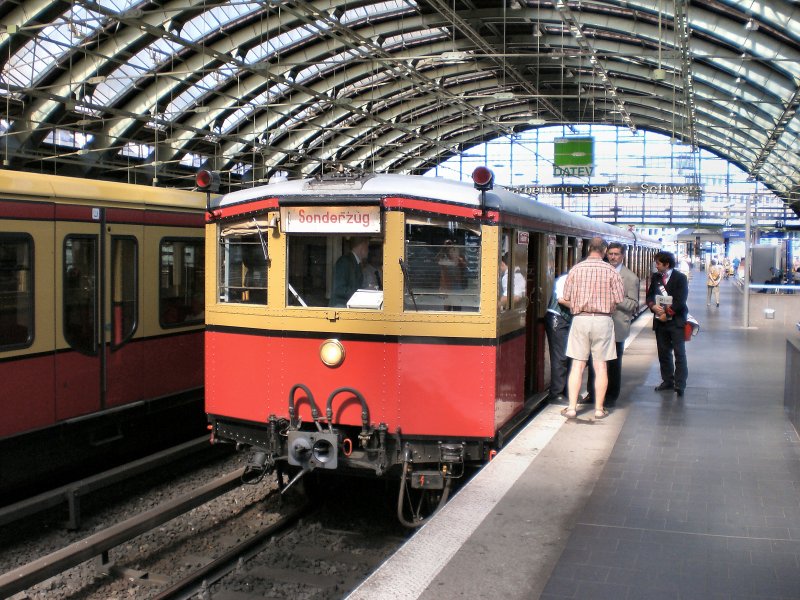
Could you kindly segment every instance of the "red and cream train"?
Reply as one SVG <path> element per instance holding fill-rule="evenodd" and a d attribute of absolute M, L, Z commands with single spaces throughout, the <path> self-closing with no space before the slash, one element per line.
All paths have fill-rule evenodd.
<path fill-rule="evenodd" d="M 254 472 L 335 472 L 393 478 L 399 481 L 398 515 L 405 524 L 416 525 L 446 497 L 451 483 L 467 466 L 483 464 L 502 444 L 512 427 L 545 396 L 547 357 L 543 319 L 554 277 L 581 258 L 588 238 L 599 235 L 627 246 L 627 264 L 646 280 L 657 246 L 628 231 L 554 208 L 499 188 L 491 189 L 491 173 L 480 167 L 475 185 L 434 178 L 385 174 L 336 176 L 274 183 L 228 194 L 211 202 L 206 229 L 206 408 L 214 440 L 251 448 L 250 470 Z M 343 272 L 336 262 L 351 259 L 357 238 L 368 239 L 368 252 L 361 256 L 362 273 L 344 306 L 335 306 L 332 292 Z"/>
<path fill-rule="evenodd" d="M 206 206 L 204 194 L 159 188 L 0 170 L 0 413 L 0 487 L 4 491 L 46 479 L 61 468 L 123 452 L 127 445 L 150 447 L 160 438 L 177 440 L 182 430 L 192 428 L 197 436 L 205 426 L 202 402 L 204 255 L 203 218 Z"/>

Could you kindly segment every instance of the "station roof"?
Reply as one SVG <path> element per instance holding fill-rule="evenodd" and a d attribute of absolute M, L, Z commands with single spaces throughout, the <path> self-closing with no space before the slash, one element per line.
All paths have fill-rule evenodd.
<path fill-rule="evenodd" d="M 796 113 L 800 100 L 800 13 L 794 0 L 372 0 L 267 1 L 7 0 L 0 5 L 0 124 L 3 167 L 189 187 L 199 166 L 221 171 L 225 188 L 244 187 L 284 170 L 291 176 L 307 176 L 338 167 L 400 173 L 420 173 L 478 143 L 534 127 L 599 123 L 664 133 L 679 143 L 706 149 L 733 162 L 792 204 L 800 200 L 800 149 Z"/>

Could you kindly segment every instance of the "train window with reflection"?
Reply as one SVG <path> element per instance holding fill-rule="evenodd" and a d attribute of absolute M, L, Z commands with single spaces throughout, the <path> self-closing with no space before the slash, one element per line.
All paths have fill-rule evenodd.
<path fill-rule="evenodd" d="M 500 249 L 500 256 L 498 272 L 499 279 L 498 286 L 498 311 L 503 312 L 510 310 L 527 308 L 528 301 L 527 290 L 528 246 L 528 232 L 518 231 L 503 228 Z"/>
<path fill-rule="evenodd" d="M 219 258 L 218 285 L 219 301 L 225 303 L 267 304 L 267 278 L 268 258 L 267 247 L 268 223 L 263 217 L 259 220 L 253 219 L 227 223 L 220 226 L 219 243 Z"/>
<path fill-rule="evenodd" d="M 374 236 L 352 236 L 341 234 L 319 234 L 315 235 L 295 234 L 288 237 L 287 274 L 287 305 L 305 307 L 341 307 L 379 310 L 383 308 L 383 238 Z"/>
<path fill-rule="evenodd" d="M 66 237 L 64 243 L 63 330 L 65 339 L 70 346 L 81 353 L 92 355 L 97 352 L 97 276 L 98 236 L 88 236 L 72 235 Z"/>
<path fill-rule="evenodd" d="M 138 244 L 136 239 L 131 237 L 112 236 L 111 245 L 111 279 L 112 347 L 120 346 L 134 334 L 137 325 L 138 303 L 137 283 L 138 279 Z"/>
<path fill-rule="evenodd" d="M 0 234 L 0 350 L 6 350 L 29 345 L 33 342 L 33 305 L 34 301 L 32 268 L 33 264 L 33 239 L 27 234 Z"/>
<path fill-rule="evenodd" d="M 479 226 L 446 219 L 410 217 L 406 218 L 405 264 L 403 268 L 404 284 L 404 309 L 408 311 L 450 311 L 477 312 L 480 308 L 480 286 L 481 234 Z"/>
<path fill-rule="evenodd" d="M 204 250 L 203 241 L 199 239 L 164 239 L 160 240 L 159 315 L 161 325 L 165 327 L 183 326 L 202 322 L 204 318 Z"/>

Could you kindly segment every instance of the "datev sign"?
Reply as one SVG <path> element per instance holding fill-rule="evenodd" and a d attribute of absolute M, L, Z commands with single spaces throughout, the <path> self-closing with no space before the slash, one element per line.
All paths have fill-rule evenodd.
<path fill-rule="evenodd" d="M 380 233 L 380 206 L 315 206 L 313 207 L 281 207 L 281 222 L 282 230 L 287 233 Z"/>
<path fill-rule="evenodd" d="M 590 137 L 567 137 L 554 139 L 554 160 L 553 164 L 554 176 L 559 177 L 571 177 L 592 176 L 594 172 L 594 139 Z"/>

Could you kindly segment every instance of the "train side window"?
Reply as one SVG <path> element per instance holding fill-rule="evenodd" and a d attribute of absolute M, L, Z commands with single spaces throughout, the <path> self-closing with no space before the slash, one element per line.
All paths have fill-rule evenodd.
<path fill-rule="evenodd" d="M 137 326 L 138 304 L 138 244 L 136 239 L 130 237 L 112 236 L 111 245 L 111 282 L 112 342 L 112 347 L 119 346 L 133 335 Z"/>
<path fill-rule="evenodd" d="M 0 234 L 0 350 L 7 350 L 28 346 L 33 342 L 34 328 L 33 316 L 34 312 L 33 275 L 32 271 L 34 243 L 28 234 Z"/>
<path fill-rule="evenodd" d="M 63 305 L 63 331 L 65 339 L 70 346 L 81 353 L 92 355 L 97 352 L 97 320 L 98 316 L 97 303 L 97 270 L 98 236 L 72 235 L 66 237 L 64 242 Z"/>
<path fill-rule="evenodd" d="M 406 219 L 404 309 L 408 311 L 451 311 L 478 312 L 480 308 L 480 285 L 481 235 L 480 226 L 446 219 L 408 217 Z"/>
<path fill-rule="evenodd" d="M 332 306 L 371 309 L 382 309 L 383 271 L 383 239 L 378 237 L 352 236 L 340 234 L 319 234 L 315 235 L 289 235 L 287 261 L 287 306 L 322 307 Z M 356 290 L 363 291 L 355 297 Z"/>
<path fill-rule="evenodd" d="M 165 239 L 160 244 L 159 316 L 162 327 L 173 327 L 201 323 L 204 318 L 204 248 L 202 239 Z"/>
<path fill-rule="evenodd" d="M 498 311 L 503 312 L 510 309 L 523 309 L 527 307 L 527 279 L 528 249 L 527 236 L 510 229 L 504 229 L 502 235 L 498 273 L 499 278 L 498 285 Z"/>
<path fill-rule="evenodd" d="M 219 275 L 218 285 L 219 301 L 225 303 L 267 304 L 267 277 L 268 259 L 265 235 L 268 230 L 267 221 L 249 220 L 228 223 L 220 226 L 219 245 Z"/>

